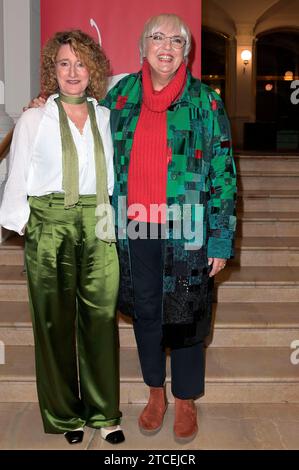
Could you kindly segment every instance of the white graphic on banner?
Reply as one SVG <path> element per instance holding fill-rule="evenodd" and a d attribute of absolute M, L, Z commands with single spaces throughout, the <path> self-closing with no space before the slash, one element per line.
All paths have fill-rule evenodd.
<path fill-rule="evenodd" d="M 91 18 L 90 21 L 90 25 L 96 29 L 98 36 L 98 41 L 101 46 L 102 46 L 102 41 L 100 31 L 95 20 Z"/>
<path fill-rule="evenodd" d="M 127 75 L 129 74 L 127 73 L 120 73 L 122 74 L 114 75 L 109 77 L 108 86 L 108 91 L 116 85 L 119 80 L 120 80 Z M 102 45 L 102 40 L 100 30 L 96 22 L 92 17 L 90 20 L 90 25 L 96 29 L 98 36 L 98 41 L 101 47 Z"/>

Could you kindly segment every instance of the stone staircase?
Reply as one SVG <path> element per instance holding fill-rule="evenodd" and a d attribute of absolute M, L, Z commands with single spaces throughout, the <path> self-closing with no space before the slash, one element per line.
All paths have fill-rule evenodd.
<path fill-rule="evenodd" d="M 239 217 L 236 257 L 217 278 L 214 309 L 215 317 L 213 336 L 207 340 L 206 392 L 200 403 L 299 403 L 299 365 L 292 365 L 290 358 L 292 341 L 299 340 L 299 156 L 240 156 L 236 158 L 239 175 L 238 213 Z M 0 402 L 37 402 L 35 387 L 33 339 L 27 300 L 26 278 L 23 273 L 23 248 L 21 238 L 13 236 L 0 245 L 0 339 L 5 345 L 5 364 L 0 365 Z M 121 403 L 144 403 L 147 397 L 146 387 L 142 383 L 132 327 L 128 319 L 120 317 Z M 168 395 L 171 401 L 170 389 Z"/>

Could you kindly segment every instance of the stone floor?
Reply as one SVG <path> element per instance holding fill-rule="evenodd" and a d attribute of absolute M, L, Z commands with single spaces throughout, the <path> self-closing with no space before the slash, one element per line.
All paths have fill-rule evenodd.
<path fill-rule="evenodd" d="M 299 449 L 299 404 L 198 404 L 199 423 L 200 427 L 199 432 L 195 440 L 189 444 L 181 445 L 174 441 L 172 431 L 174 409 L 170 404 L 165 420 L 163 428 L 156 436 L 146 437 L 140 434 L 137 424 L 137 417 L 143 405 L 123 405 L 123 426 L 126 436 L 126 441 L 118 446 L 113 447 L 101 439 L 99 431 L 86 428 L 83 445 L 70 446 L 61 435 L 49 435 L 44 434 L 37 404 L 33 403 L 0 403 L 0 450 L 7 450 L 47 450 L 127 450 L 137 450 L 141 449 L 150 450 L 198 450 L 202 449 L 213 450 L 235 449 L 242 450 Z"/>

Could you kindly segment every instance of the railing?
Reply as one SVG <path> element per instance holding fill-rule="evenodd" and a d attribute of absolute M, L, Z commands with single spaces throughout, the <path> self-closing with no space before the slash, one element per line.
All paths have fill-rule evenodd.
<path fill-rule="evenodd" d="M 6 135 L 0 144 L 0 161 L 2 161 L 7 155 L 9 151 L 12 139 L 13 133 L 13 129 L 11 129 Z"/>

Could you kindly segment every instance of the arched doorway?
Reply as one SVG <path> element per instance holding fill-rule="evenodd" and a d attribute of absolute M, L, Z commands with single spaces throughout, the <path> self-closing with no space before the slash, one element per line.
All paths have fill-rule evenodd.
<path fill-rule="evenodd" d="M 271 150 L 276 151 L 299 151 L 299 105 L 295 105 L 291 100 L 291 95 L 294 90 L 291 89 L 292 80 L 299 80 L 299 30 L 276 30 L 260 34 L 257 38 L 256 49 L 256 73 L 257 77 L 256 90 L 256 122 L 258 131 L 255 135 L 257 149 Z"/>
<path fill-rule="evenodd" d="M 223 101 L 225 101 L 226 81 L 227 36 L 223 33 L 217 32 L 206 27 L 202 27 L 202 81 L 210 86 L 220 94 Z"/>

